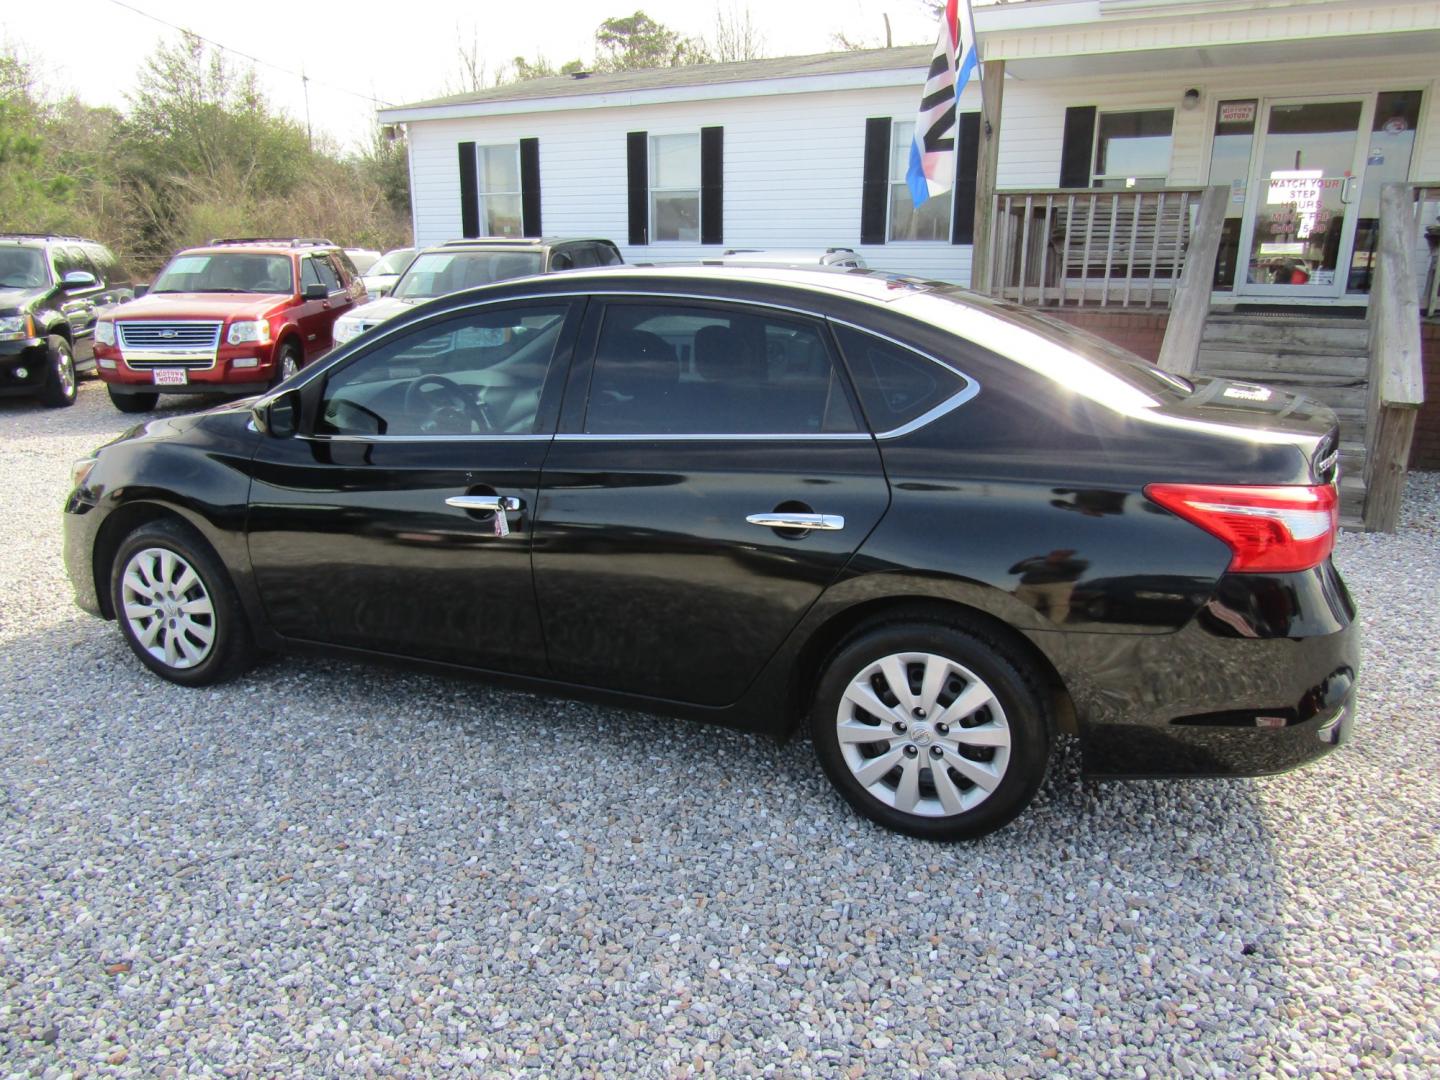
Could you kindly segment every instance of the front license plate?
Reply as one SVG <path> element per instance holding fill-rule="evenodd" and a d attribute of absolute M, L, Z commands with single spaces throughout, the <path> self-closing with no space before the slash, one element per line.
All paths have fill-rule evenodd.
<path fill-rule="evenodd" d="M 171 369 L 160 368 L 153 371 L 153 383 L 157 385 L 186 385 L 188 381 L 188 374 L 185 368 Z"/>

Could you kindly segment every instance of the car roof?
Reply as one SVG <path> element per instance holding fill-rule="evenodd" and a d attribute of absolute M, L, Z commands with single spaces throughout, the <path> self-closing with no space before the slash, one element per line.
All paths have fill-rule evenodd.
<path fill-rule="evenodd" d="M 509 237 L 482 237 L 454 239 L 426 247 L 426 251 L 460 248 L 523 250 L 536 250 L 571 243 L 601 243 L 614 246 L 614 242 L 606 238 L 589 237 L 542 236 L 525 238 Z"/>
<path fill-rule="evenodd" d="M 708 264 L 629 264 L 567 271 L 564 277 L 571 285 L 587 279 L 619 285 L 632 281 L 664 279 L 671 282 L 765 284 L 827 292 L 875 302 L 887 303 L 918 292 L 957 289 L 952 283 L 865 269 L 831 266 L 794 266 L 759 264 L 724 265 Z"/>
<path fill-rule="evenodd" d="M 229 253 L 286 255 L 295 254 L 299 255 L 340 250 L 333 247 L 310 246 L 298 248 L 278 243 L 226 243 L 217 245 L 203 245 L 184 249 L 176 254 L 214 254 Z"/>

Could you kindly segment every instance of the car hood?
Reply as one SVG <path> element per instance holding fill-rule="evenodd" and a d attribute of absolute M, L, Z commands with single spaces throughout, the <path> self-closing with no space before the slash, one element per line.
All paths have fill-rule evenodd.
<path fill-rule="evenodd" d="M 125 303 L 114 310 L 113 316 L 118 319 L 200 319 L 261 318 L 288 302 L 290 298 L 275 294 L 231 293 L 166 293 L 162 294 L 149 294 L 142 298 Z"/>
<path fill-rule="evenodd" d="M 31 304 L 44 295 L 47 290 L 43 288 L 0 288 L 0 315 L 13 315 L 28 310 Z"/>
<path fill-rule="evenodd" d="M 182 438 L 193 432 L 209 430 L 233 434 L 249 425 L 251 409 L 258 398 L 249 397 L 227 401 L 205 410 L 156 418 L 134 426 L 101 448 L 138 440 L 162 440 Z"/>
<path fill-rule="evenodd" d="M 369 302 L 351 310 L 345 317 L 370 325 L 385 321 L 411 309 L 418 301 L 396 299 L 386 296 Z"/>

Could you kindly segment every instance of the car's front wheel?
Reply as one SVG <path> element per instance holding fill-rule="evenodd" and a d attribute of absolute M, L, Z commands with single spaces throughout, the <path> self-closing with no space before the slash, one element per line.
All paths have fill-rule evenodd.
<path fill-rule="evenodd" d="M 277 360 L 275 373 L 270 384 L 272 388 L 289 379 L 299 371 L 301 366 L 301 355 L 298 347 L 291 343 L 287 343 L 280 351 Z"/>
<path fill-rule="evenodd" d="M 1004 826 L 1025 808 L 1043 780 L 1051 749 L 1050 726 L 1038 680 L 1019 651 L 977 626 L 905 622 L 879 625 L 851 639 L 832 656 L 821 677 L 811 718 L 811 733 L 818 759 L 831 781 L 853 807 L 880 824 L 911 835 L 936 840 L 972 839 Z"/>
<path fill-rule="evenodd" d="M 68 407 L 75 403 L 77 395 L 77 378 L 72 347 L 64 337 L 51 334 L 48 339 L 48 367 L 40 395 L 41 402 L 48 407 Z"/>
<path fill-rule="evenodd" d="M 255 648 L 239 600 L 229 576 L 213 552 L 187 528 L 173 521 L 156 521 L 137 529 L 122 542 L 112 566 L 111 593 L 116 619 L 128 644 L 145 666 L 170 681 L 191 687 L 223 682 L 245 671 L 253 663 Z"/>

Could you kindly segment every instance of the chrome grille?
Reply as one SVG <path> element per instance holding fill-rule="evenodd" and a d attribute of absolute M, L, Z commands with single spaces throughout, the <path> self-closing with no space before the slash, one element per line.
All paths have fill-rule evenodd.
<path fill-rule="evenodd" d="M 202 368 L 211 366 L 215 362 L 222 326 L 221 321 L 121 321 L 117 323 L 118 339 L 126 363 L 132 368 L 145 369 L 160 367 Z"/>

